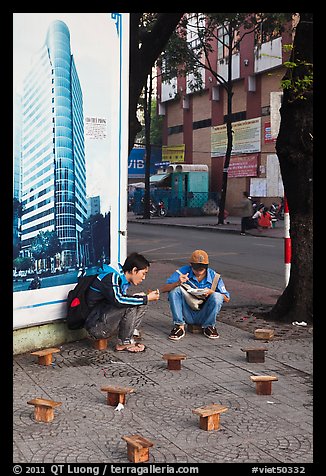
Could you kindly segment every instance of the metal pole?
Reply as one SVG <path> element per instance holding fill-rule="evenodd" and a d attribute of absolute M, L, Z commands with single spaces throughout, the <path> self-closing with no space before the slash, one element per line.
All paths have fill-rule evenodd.
<path fill-rule="evenodd" d="M 290 276 L 291 262 L 291 249 L 290 226 L 290 217 L 288 205 L 286 197 L 284 195 L 284 249 L 285 271 L 285 287 L 287 287 L 289 280 Z"/>

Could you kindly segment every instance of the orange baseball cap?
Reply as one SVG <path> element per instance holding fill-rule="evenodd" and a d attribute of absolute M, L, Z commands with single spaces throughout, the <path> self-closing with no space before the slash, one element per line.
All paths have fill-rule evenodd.
<path fill-rule="evenodd" d="M 208 255 L 204 250 L 195 250 L 192 254 L 189 261 L 190 261 L 190 263 L 207 265 L 209 264 L 209 260 Z"/>

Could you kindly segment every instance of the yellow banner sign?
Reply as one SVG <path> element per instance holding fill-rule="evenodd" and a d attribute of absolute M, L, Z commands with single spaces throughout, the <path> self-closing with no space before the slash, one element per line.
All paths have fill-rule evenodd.
<path fill-rule="evenodd" d="M 162 161 L 167 161 L 173 163 L 177 163 L 186 161 L 185 160 L 185 144 L 181 144 L 181 145 L 162 146 Z"/>

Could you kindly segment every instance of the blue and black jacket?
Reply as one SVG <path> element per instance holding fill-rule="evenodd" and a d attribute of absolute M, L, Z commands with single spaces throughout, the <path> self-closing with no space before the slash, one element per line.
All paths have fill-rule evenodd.
<path fill-rule="evenodd" d="M 86 294 L 86 302 L 91 310 L 99 304 L 106 305 L 111 305 L 116 308 L 124 308 L 143 305 L 148 304 L 147 295 L 138 295 L 128 296 L 127 291 L 131 284 L 127 280 L 120 264 L 118 269 L 116 269 L 111 266 L 106 265 L 103 271 L 100 271 L 97 277 L 88 290 Z"/>

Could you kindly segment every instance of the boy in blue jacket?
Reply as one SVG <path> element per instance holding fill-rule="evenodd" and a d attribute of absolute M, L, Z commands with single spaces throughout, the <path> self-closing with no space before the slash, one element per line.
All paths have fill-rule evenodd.
<path fill-rule="evenodd" d="M 91 337 L 95 339 L 108 338 L 117 333 L 118 337 L 117 351 L 141 352 L 145 349 L 145 345 L 134 342 L 133 336 L 138 328 L 145 313 L 147 304 L 152 301 L 157 301 L 160 295 L 158 290 L 149 292 L 148 294 L 142 293 L 131 295 L 126 294 L 131 285 L 137 286 L 145 279 L 149 270 L 150 264 L 145 257 L 137 253 L 133 253 L 127 257 L 123 266 L 119 265 L 117 269 L 112 266 L 106 266 L 102 273 L 101 271 L 86 293 L 86 300 L 88 305 L 91 310 L 85 322 L 85 327 Z"/>

